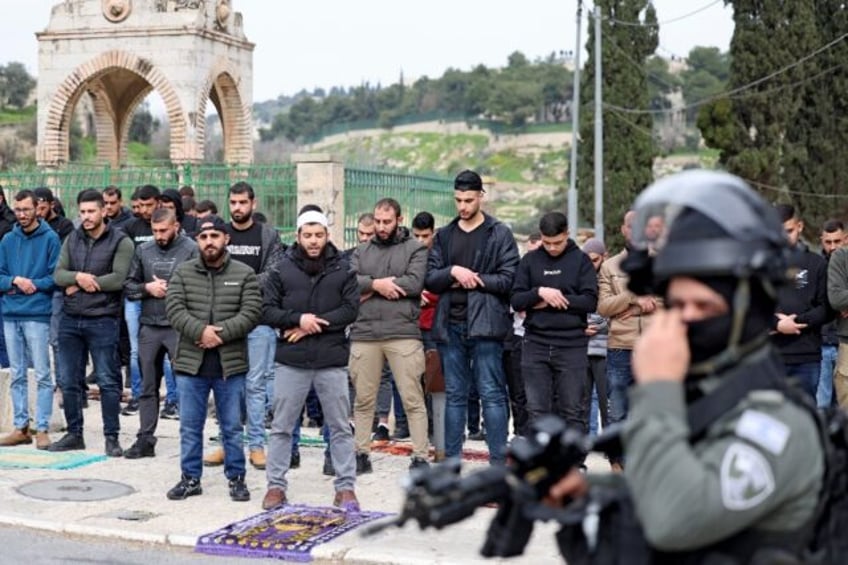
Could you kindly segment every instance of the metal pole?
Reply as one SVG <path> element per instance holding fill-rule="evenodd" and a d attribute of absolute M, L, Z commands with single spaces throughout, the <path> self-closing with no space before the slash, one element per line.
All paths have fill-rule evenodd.
<path fill-rule="evenodd" d="M 577 19 L 576 44 L 574 60 L 573 87 L 572 120 L 572 132 L 570 166 L 570 174 L 568 194 L 568 224 L 573 238 L 577 237 L 578 222 L 577 162 L 578 152 L 580 95 L 581 48 L 582 0 L 578 0 L 577 11 Z"/>
<path fill-rule="evenodd" d="M 603 127 L 602 104 L 602 52 L 600 7 L 596 4 L 594 8 L 595 40 L 595 84 L 594 149 L 594 163 L 595 199 L 594 219 L 595 237 L 604 241 L 603 180 Z"/>

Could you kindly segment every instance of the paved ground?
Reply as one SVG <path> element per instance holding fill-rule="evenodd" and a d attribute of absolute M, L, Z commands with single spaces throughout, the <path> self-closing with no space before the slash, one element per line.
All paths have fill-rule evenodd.
<path fill-rule="evenodd" d="M 179 480 L 178 421 L 160 420 L 156 457 L 137 460 L 113 459 L 66 471 L 0 469 L 0 524 L 93 536 L 102 536 L 153 543 L 193 546 L 198 536 L 259 512 L 265 489 L 264 472 L 248 467 L 247 482 L 253 498 L 248 503 L 237 503 L 230 500 L 222 468 L 206 468 L 203 477 L 203 495 L 176 502 L 166 499 L 165 492 Z M 316 548 L 313 553 L 315 559 L 354 563 L 492 563 L 481 558 L 478 552 L 494 510 L 483 508 L 468 520 L 441 531 L 420 531 L 415 524 L 387 531 L 365 540 L 354 531 Z M 135 490 L 132 494 L 111 500 L 94 502 L 51 502 L 30 498 L 19 493 L 16 488 L 31 481 L 61 478 L 103 479 L 127 484 Z M 372 455 L 374 473 L 357 478 L 357 493 L 363 509 L 396 512 L 401 508 L 403 492 L 399 484 L 407 469 L 408 458 L 376 453 Z M 315 447 L 302 447 L 302 467 L 290 472 L 289 501 L 314 505 L 330 505 L 333 495 L 332 478 L 322 475 L 323 450 Z M 509 563 L 535 563 L 559 560 L 554 538 L 555 526 L 539 524 L 524 556 Z M 103 449 L 99 404 L 93 401 L 86 411 L 86 444 L 90 453 L 101 454 Z M 122 417 L 121 443 L 126 448 L 131 444 L 138 427 L 138 416 Z M 127 521 L 125 514 L 150 514 L 150 519 L 143 521 Z M 605 469 L 605 461 L 593 458 L 589 462 L 590 468 Z M 206 427 L 207 438 L 217 433 L 217 426 L 211 419 Z M 306 434 L 317 438 L 317 430 L 304 428 Z M 484 448 L 483 442 L 470 442 L 469 447 Z M 466 469 L 480 467 L 482 463 L 467 463 Z"/>

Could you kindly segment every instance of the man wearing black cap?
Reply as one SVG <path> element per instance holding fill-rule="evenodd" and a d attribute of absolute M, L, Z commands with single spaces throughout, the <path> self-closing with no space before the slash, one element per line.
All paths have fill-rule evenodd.
<path fill-rule="evenodd" d="M 247 350 L 247 336 L 261 318 L 262 300 L 256 276 L 251 268 L 231 258 L 227 250 L 229 239 L 226 225 L 220 218 L 212 217 L 202 221 L 196 238 L 201 256 L 178 265 L 169 283 L 166 298 L 166 309 L 168 320 L 179 335 L 177 354 L 173 361 L 179 391 L 180 407 L 180 451 L 182 476 L 180 482 L 166 494 L 170 500 L 180 500 L 203 493 L 201 487 L 203 431 L 206 421 L 209 392 L 213 393 L 224 452 L 224 470 L 229 483 L 229 494 L 233 501 L 248 501 L 251 495 L 245 483 L 245 458 L 242 443 L 241 407 L 245 393 L 245 375 L 248 371 Z"/>
<path fill-rule="evenodd" d="M 447 398 L 446 419 L 446 457 L 460 458 L 466 421 L 469 389 L 473 378 L 481 399 L 491 464 L 504 464 L 507 436 L 508 402 L 502 358 L 503 342 L 512 329 L 512 319 L 509 308 L 509 297 L 519 259 L 518 250 L 512 233 L 507 226 L 482 211 L 483 189 L 482 178 L 475 172 L 467 170 L 456 176 L 454 198 L 459 216 L 437 232 L 429 257 L 425 288 L 441 296 L 437 306 L 432 331 L 443 365 Z"/>
<path fill-rule="evenodd" d="M 37 205 L 36 212 L 39 218 L 44 219 L 53 230 L 58 234 L 63 243 L 66 238 L 74 229 L 73 222 L 67 218 L 58 214 L 55 208 L 55 199 L 52 191 L 48 188 L 37 188 L 33 191 L 37 200 Z"/>

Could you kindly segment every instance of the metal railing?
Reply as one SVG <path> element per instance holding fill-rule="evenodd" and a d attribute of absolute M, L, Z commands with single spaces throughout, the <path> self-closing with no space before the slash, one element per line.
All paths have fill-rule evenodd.
<path fill-rule="evenodd" d="M 401 204 L 404 225 L 410 226 L 415 215 L 422 211 L 428 211 L 435 217 L 436 227 L 440 227 L 451 221 L 456 212 L 453 197 L 453 180 L 445 177 L 414 175 L 387 171 L 345 168 L 345 217 L 344 222 L 346 247 L 354 246 L 357 242 L 356 230 L 359 216 L 367 212 L 373 212 L 375 203 L 382 198 L 391 197 Z"/>

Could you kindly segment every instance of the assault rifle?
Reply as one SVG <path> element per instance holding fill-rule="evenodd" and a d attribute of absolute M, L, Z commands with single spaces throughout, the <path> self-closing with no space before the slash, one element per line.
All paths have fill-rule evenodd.
<path fill-rule="evenodd" d="M 372 535 L 391 526 L 401 527 L 408 521 L 416 521 L 421 529 L 432 527 L 439 529 L 469 517 L 481 506 L 496 503 L 498 510 L 490 525 L 481 553 L 487 557 L 508 557 L 522 554 L 532 532 L 534 520 L 547 514 L 536 511 L 553 484 L 582 462 L 589 451 L 597 447 L 611 455 L 620 450 L 620 443 L 605 434 L 603 446 L 566 427 L 562 420 L 554 416 L 547 416 L 533 424 L 527 438 L 517 437 L 509 447 L 506 465 L 488 467 L 460 477 L 460 461 L 452 460 L 430 468 L 413 471 L 405 481 L 406 498 L 400 514 L 392 520 L 374 524 L 363 530 L 363 536 Z"/>

